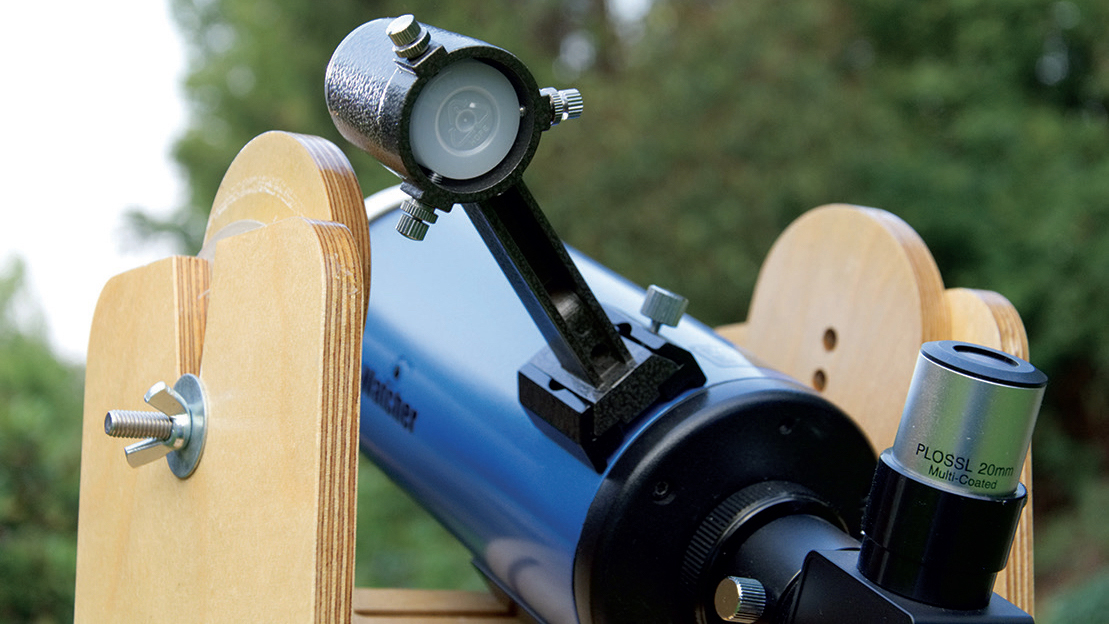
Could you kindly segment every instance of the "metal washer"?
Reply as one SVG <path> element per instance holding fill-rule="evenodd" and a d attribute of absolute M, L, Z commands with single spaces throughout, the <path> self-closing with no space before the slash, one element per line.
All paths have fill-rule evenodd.
<path fill-rule="evenodd" d="M 191 420 L 191 431 L 186 445 L 179 450 L 173 451 L 166 456 L 167 462 L 174 475 L 181 479 L 188 478 L 195 470 L 203 454 L 206 436 L 206 409 L 204 392 L 199 378 L 191 374 L 186 374 L 175 383 L 174 389 L 186 402 L 187 414 Z"/>

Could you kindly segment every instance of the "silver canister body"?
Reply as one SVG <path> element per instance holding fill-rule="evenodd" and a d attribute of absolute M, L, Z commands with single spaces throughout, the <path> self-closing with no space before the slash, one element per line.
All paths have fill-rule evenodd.
<path fill-rule="evenodd" d="M 893 459 L 917 478 L 948 490 L 966 494 L 989 496 L 1009 496 L 1016 490 L 1047 381 L 1046 376 L 1028 363 L 993 349 L 952 341 L 926 343 L 920 353 L 892 451 Z"/>

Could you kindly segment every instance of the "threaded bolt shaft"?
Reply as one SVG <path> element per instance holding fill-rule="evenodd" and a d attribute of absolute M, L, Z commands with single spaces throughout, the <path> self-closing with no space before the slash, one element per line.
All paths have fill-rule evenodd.
<path fill-rule="evenodd" d="M 132 438 L 154 438 L 160 440 L 167 440 L 171 435 L 174 424 L 172 418 L 157 412 L 123 410 L 112 410 L 107 413 L 104 423 L 105 433 L 111 437 Z"/>

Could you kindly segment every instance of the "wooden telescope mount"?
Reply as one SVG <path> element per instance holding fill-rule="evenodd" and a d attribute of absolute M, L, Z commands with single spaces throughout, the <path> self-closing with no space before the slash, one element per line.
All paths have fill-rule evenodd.
<path fill-rule="evenodd" d="M 77 622 L 354 622 L 366 624 L 492 624 L 518 621 L 514 606 L 481 592 L 354 588 L 360 354 L 363 323 L 369 292 L 369 234 L 362 194 L 349 163 L 336 146 L 320 138 L 271 131 L 248 143 L 230 166 L 215 199 L 201 257 L 172 257 L 117 275 L 105 285 L 96 308 L 89 341 L 84 409 L 75 614 Z M 719 328 L 719 333 L 768 364 L 814 386 L 856 420 L 878 450 L 891 446 L 921 342 L 943 339 L 967 340 L 1027 358 L 1027 340 L 1018 314 L 1004 297 L 992 292 L 944 288 L 937 266 L 920 237 L 901 220 L 882 210 L 838 205 L 813 209 L 794 222 L 777 240 L 761 269 L 746 322 Z M 162 461 L 132 469 L 122 455 L 128 441 L 104 435 L 107 410 L 143 410 L 143 394 L 158 380 L 171 384 L 186 373 L 197 375 L 205 388 L 207 428 L 202 457 L 193 475 L 181 480 Z M 1033 607 L 1031 505 L 1025 511 L 1007 569 L 999 576 L 996 591 L 1030 613 Z M 1021 477 L 1031 493 L 1030 461 Z"/>

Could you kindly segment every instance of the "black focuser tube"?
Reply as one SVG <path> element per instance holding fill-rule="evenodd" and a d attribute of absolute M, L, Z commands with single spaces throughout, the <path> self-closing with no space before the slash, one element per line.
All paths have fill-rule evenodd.
<path fill-rule="evenodd" d="M 950 609 L 981 609 L 989 603 L 996 574 L 1005 566 L 1027 492 L 1019 479 L 1048 377 L 1028 362 L 993 349 L 951 340 L 923 344 L 894 445 L 881 455 L 863 521 L 864 538 L 859 558 L 859 570 L 877 585 L 908 598 Z"/>

